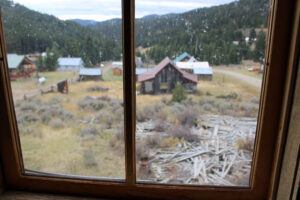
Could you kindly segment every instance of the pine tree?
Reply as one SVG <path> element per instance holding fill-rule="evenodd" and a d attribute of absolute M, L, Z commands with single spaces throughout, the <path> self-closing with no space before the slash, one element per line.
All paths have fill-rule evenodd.
<path fill-rule="evenodd" d="M 187 94 L 184 88 L 181 83 L 177 83 L 174 89 L 173 88 L 173 92 L 172 101 L 176 102 L 180 102 L 186 99 L 187 99 Z"/>
<path fill-rule="evenodd" d="M 257 39 L 255 43 L 255 48 L 253 53 L 253 57 L 254 61 L 261 62 L 263 61 L 265 52 L 266 40 L 266 35 L 264 31 L 262 30 L 258 33 Z"/>
<path fill-rule="evenodd" d="M 256 32 L 254 28 L 253 27 L 250 31 L 249 40 L 249 45 L 253 45 L 251 44 L 256 40 L 254 39 L 258 36 L 256 36 Z"/>

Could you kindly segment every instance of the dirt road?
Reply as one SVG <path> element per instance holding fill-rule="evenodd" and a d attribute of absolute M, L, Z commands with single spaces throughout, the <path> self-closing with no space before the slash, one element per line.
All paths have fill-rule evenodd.
<path fill-rule="evenodd" d="M 245 82 L 253 86 L 260 88 L 262 83 L 262 80 L 259 79 L 251 76 L 246 75 L 241 73 L 228 70 L 218 69 L 214 68 L 213 71 L 219 73 L 225 74 L 233 77 L 240 80 Z"/>

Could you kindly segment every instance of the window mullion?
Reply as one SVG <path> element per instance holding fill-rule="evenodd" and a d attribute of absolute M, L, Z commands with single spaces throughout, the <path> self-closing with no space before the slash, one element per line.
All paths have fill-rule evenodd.
<path fill-rule="evenodd" d="M 134 33 L 134 0 L 122 0 L 123 32 L 122 30 L 123 44 L 123 63 L 124 68 L 123 72 L 124 98 L 124 114 L 125 142 L 125 152 L 126 160 L 125 164 L 126 174 L 126 183 L 129 185 L 134 185 L 136 180 L 135 151 L 135 73 L 134 64 L 135 56 Z"/>

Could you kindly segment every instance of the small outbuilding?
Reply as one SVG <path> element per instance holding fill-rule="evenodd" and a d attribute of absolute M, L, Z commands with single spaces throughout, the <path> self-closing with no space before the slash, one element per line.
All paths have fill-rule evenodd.
<path fill-rule="evenodd" d="M 178 68 L 187 72 L 192 73 L 198 76 L 198 80 L 207 80 L 211 81 L 213 76 L 213 71 L 211 67 L 210 67 L 208 62 L 177 62 L 176 65 Z"/>
<path fill-rule="evenodd" d="M 116 76 L 121 76 L 123 73 L 123 63 L 121 62 L 113 62 L 112 65 L 113 71 L 113 75 Z"/>
<path fill-rule="evenodd" d="M 15 80 L 29 77 L 35 73 L 37 69 L 35 63 L 33 62 L 27 57 L 23 55 L 11 54 L 7 54 L 8 65 L 10 78 L 11 80 Z"/>
<path fill-rule="evenodd" d="M 57 71 L 79 71 L 84 65 L 84 63 L 82 59 L 78 57 L 71 58 L 69 57 L 62 57 L 58 59 L 58 66 Z"/>
<path fill-rule="evenodd" d="M 79 81 L 89 81 L 91 80 L 98 81 L 102 80 L 102 69 L 100 68 L 81 68 L 79 72 Z"/>
<path fill-rule="evenodd" d="M 187 62 L 193 57 L 191 55 L 186 52 L 185 52 L 179 56 L 175 58 L 174 63 L 181 62 Z"/>
<path fill-rule="evenodd" d="M 197 84 L 198 80 L 196 75 L 186 72 L 176 67 L 172 60 L 167 57 L 152 69 L 139 75 L 138 80 L 141 84 L 141 94 L 156 94 L 171 93 L 175 87 L 176 83 L 181 83 L 188 93 L 195 93 L 197 89 Z"/>
<path fill-rule="evenodd" d="M 194 68 L 193 71 L 194 74 L 197 75 L 199 81 L 200 80 L 212 81 L 213 77 L 213 71 L 211 67 L 207 68 Z"/>

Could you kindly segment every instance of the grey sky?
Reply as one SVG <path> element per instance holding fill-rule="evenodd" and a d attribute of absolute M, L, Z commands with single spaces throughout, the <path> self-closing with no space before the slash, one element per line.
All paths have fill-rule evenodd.
<path fill-rule="evenodd" d="M 61 19 L 72 19 L 76 18 L 85 19 L 90 19 L 94 20 L 101 21 L 113 18 L 121 18 L 121 0 L 14 0 L 15 3 L 19 3 L 29 8 L 40 12 L 54 15 Z M 228 3 L 235 0 L 136 0 L 136 17 L 139 18 L 151 14 L 160 14 L 175 13 L 179 13 L 197 8 L 223 4 Z"/>

